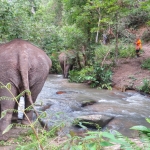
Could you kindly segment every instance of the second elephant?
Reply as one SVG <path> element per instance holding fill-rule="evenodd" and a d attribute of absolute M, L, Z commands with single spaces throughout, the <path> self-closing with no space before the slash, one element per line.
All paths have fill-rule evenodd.
<path fill-rule="evenodd" d="M 73 50 L 69 50 L 65 52 L 61 52 L 58 57 L 60 65 L 62 70 L 63 76 L 64 78 L 68 78 L 69 72 L 69 71 L 73 69 L 74 63 L 75 65 L 76 56 L 75 52 Z"/>

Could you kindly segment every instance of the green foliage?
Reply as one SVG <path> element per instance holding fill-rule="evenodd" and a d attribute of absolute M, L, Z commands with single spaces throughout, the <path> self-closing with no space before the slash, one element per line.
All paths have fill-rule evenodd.
<path fill-rule="evenodd" d="M 51 73 L 61 73 L 62 72 L 61 69 L 58 59 L 58 54 L 57 53 L 53 53 L 50 58 L 51 58 L 52 62 L 52 64 L 53 64 L 51 69 L 50 72 Z"/>
<path fill-rule="evenodd" d="M 13 124 L 10 124 L 10 125 L 6 127 L 6 129 L 1 133 L 4 134 L 10 130 L 13 126 Z"/>
<path fill-rule="evenodd" d="M 143 79 L 143 85 L 140 87 L 139 88 L 140 91 L 148 94 L 150 93 L 150 80 L 146 79 Z"/>
<path fill-rule="evenodd" d="M 150 128 L 145 127 L 145 126 L 140 125 L 138 126 L 134 126 L 130 128 L 130 129 L 134 130 L 139 131 L 140 140 L 141 140 L 143 144 L 144 150 L 149 150 L 150 146 Z M 146 118 L 146 120 L 149 124 L 150 123 L 150 119 L 148 118 Z"/>
<path fill-rule="evenodd" d="M 149 15 L 147 10 L 143 10 L 141 7 L 137 7 L 139 8 L 132 10 L 134 11 L 131 11 L 129 15 L 126 23 L 128 25 L 129 29 L 130 27 L 135 28 L 139 27 L 144 24 L 150 19 L 150 15 Z"/>
<path fill-rule="evenodd" d="M 111 90 L 111 77 L 112 73 L 109 68 L 105 67 L 100 67 L 99 64 L 95 64 L 94 67 L 93 74 L 95 75 L 92 82 L 94 82 L 90 85 L 93 87 L 101 86 L 99 87 L 104 88 L 108 89 L 110 88 Z"/>
<path fill-rule="evenodd" d="M 141 66 L 143 69 L 147 69 L 150 70 L 150 59 L 149 58 L 145 60 L 144 60 L 141 65 Z"/>
<path fill-rule="evenodd" d="M 111 52 L 113 47 L 112 45 L 106 46 L 108 45 L 99 45 L 101 46 L 96 46 L 94 51 L 95 53 L 94 61 L 97 63 L 101 64 L 103 60 L 107 53 Z M 108 55 L 108 58 L 110 58 L 110 55 Z"/>
<path fill-rule="evenodd" d="M 81 47 L 86 41 L 86 36 L 79 28 L 74 25 L 69 25 L 71 26 L 63 26 L 60 31 L 61 38 L 62 36 L 64 40 L 63 43 L 64 41 L 64 46 L 70 49 L 72 49 L 79 50 Z"/>
<path fill-rule="evenodd" d="M 73 70 L 69 72 L 69 81 L 71 82 L 82 83 L 88 80 L 92 79 L 93 71 L 93 67 L 86 67 L 84 68 L 80 71 Z"/>
<path fill-rule="evenodd" d="M 120 43 L 119 46 L 119 57 L 122 58 L 134 57 L 135 55 L 135 49 L 133 44 L 131 45 L 132 44 Z"/>
<path fill-rule="evenodd" d="M 105 89 L 105 88 L 107 89 L 111 89 L 111 74 L 112 74 L 110 70 L 106 67 L 101 67 L 97 64 L 93 65 L 95 66 L 87 67 L 84 68 L 80 71 L 70 71 L 69 76 L 69 81 L 72 82 L 89 82 L 91 87 L 97 87 Z"/>
<path fill-rule="evenodd" d="M 65 145 L 62 149 L 65 150 L 67 149 L 72 150 L 92 150 L 101 150 L 106 147 L 109 148 L 108 146 L 113 146 L 114 145 L 119 144 L 122 150 L 128 150 L 126 149 L 133 150 L 142 150 L 136 143 L 132 141 L 128 138 L 124 136 L 118 132 L 116 130 L 115 134 L 113 134 L 108 131 L 100 132 L 102 131 L 97 131 L 91 132 L 93 131 L 88 131 L 85 136 L 86 137 L 81 137 L 68 135 L 70 138 L 70 139 Z M 109 147 L 111 148 L 113 147 Z"/>

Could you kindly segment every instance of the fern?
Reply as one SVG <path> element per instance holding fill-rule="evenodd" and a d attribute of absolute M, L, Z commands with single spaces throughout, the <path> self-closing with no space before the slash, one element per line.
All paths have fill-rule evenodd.
<path fill-rule="evenodd" d="M 10 124 L 10 125 L 6 127 L 6 129 L 1 133 L 4 134 L 10 130 L 13 126 L 13 124 Z"/>

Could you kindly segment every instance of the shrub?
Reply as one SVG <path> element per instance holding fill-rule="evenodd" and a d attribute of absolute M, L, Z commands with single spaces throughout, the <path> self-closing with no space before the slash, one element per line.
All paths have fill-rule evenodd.
<path fill-rule="evenodd" d="M 100 64 L 103 60 L 106 55 L 112 48 L 112 47 L 110 44 L 109 46 L 105 45 L 102 45 L 95 47 L 95 54 L 94 61 Z"/>
<path fill-rule="evenodd" d="M 119 47 L 119 57 L 121 58 L 134 57 L 135 55 L 135 51 L 134 46 L 130 44 L 126 45 L 125 43 L 121 43 Z"/>
<path fill-rule="evenodd" d="M 147 11 L 143 10 L 140 8 L 138 9 L 134 9 L 131 14 L 127 17 L 127 23 L 126 21 L 127 27 L 131 28 L 129 27 L 135 27 L 136 28 L 142 25 L 148 21 L 150 16 L 149 16 Z"/>
<path fill-rule="evenodd" d="M 140 91 L 145 93 L 149 93 L 150 95 L 150 80 L 146 79 L 143 80 L 143 85 L 140 87 L 139 88 Z"/>
<path fill-rule="evenodd" d="M 69 74 L 69 81 L 72 82 L 81 83 L 85 82 L 89 80 L 92 80 L 93 72 L 93 67 L 91 66 L 92 67 L 87 67 L 86 65 L 86 67 L 79 71 L 75 70 L 70 71 Z"/>
<path fill-rule="evenodd" d="M 93 87 L 97 87 L 105 89 L 105 88 L 107 89 L 111 89 L 111 77 L 112 73 L 109 68 L 105 67 L 100 67 L 100 65 L 98 64 L 93 65 L 95 66 L 87 67 L 84 68 L 80 71 L 70 71 L 69 76 L 69 81 L 71 82 L 75 82 L 79 83 L 86 82 L 90 83 L 90 86 Z"/>
<path fill-rule="evenodd" d="M 143 148 L 146 150 L 148 150 L 150 147 L 150 128 L 144 127 L 146 126 L 139 125 L 138 126 L 134 126 L 131 128 L 130 129 L 134 130 L 139 131 L 139 135 L 140 139 L 141 140 L 143 144 Z M 150 123 L 150 119 L 148 118 L 146 118 L 146 120 L 149 124 Z"/>
<path fill-rule="evenodd" d="M 52 67 L 50 71 L 52 73 L 61 73 L 61 69 L 58 59 L 58 54 L 57 53 L 53 53 L 50 58 L 51 58 L 52 63 Z"/>
<path fill-rule="evenodd" d="M 150 58 L 145 60 L 144 60 L 142 64 L 141 63 L 141 67 L 144 69 L 146 69 L 150 70 Z"/>

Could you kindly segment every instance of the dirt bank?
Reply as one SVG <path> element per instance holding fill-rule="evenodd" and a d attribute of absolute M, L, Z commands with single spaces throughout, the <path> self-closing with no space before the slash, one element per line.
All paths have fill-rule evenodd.
<path fill-rule="evenodd" d="M 142 45 L 142 50 L 144 50 L 144 52 L 139 56 L 141 57 L 129 58 L 124 58 L 117 60 L 119 61 L 118 66 L 114 67 L 113 70 L 113 74 L 112 79 L 114 84 L 114 88 L 117 88 L 119 90 L 124 91 L 124 90 L 129 88 L 137 90 L 143 83 L 143 79 L 145 78 L 150 79 L 150 70 L 146 70 L 141 68 L 141 66 L 142 62 L 148 58 L 150 58 L 150 43 L 149 43 Z"/>

